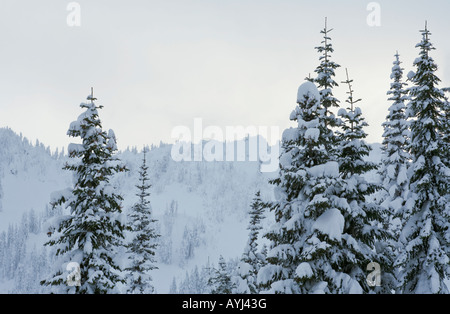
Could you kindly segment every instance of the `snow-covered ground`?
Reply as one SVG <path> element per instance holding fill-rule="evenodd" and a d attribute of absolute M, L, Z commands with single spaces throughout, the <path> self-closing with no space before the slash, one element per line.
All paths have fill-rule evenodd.
<path fill-rule="evenodd" d="M 217 265 L 220 255 L 229 260 L 240 258 L 248 238 L 248 219 L 247 212 L 255 194 L 259 189 L 264 199 L 272 199 L 272 187 L 267 182 L 276 173 L 261 173 L 259 162 L 176 162 L 171 159 L 171 145 L 162 144 L 157 147 L 152 147 L 147 157 L 150 178 L 152 186 L 150 199 L 154 217 L 157 221 L 160 234 L 157 269 L 152 272 L 156 293 L 168 293 L 174 279 L 179 283 L 196 267 L 201 268 L 207 265 Z M 72 185 L 71 173 L 62 169 L 67 157 L 61 154 L 53 153 L 41 143 L 30 144 L 28 140 L 8 129 L 0 129 L 0 182 L 2 189 L 0 195 L 0 262 L 0 293 L 33 293 L 46 292 L 38 283 L 46 274 L 51 258 L 49 250 L 43 246 L 47 239 L 47 221 L 52 214 L 49 195 Z M 137 201 L 136 188 L 139 167 L 142 161 L 142 153 L 134 148 L 117 154 L 130 171 L 118 174 L 112 183 L 121 190 L 123 198 L 124 214 Z M 374 144 L 369 160 L 379 162 L 381 152 L 379 144 Z M 265 229 L 274 222 L 270 212 L 262 223 Z M 378 180 L 376 172 L 368 173 L 368 180 Z"/>
<path fill-rule="evenodd" d="M 178 281 L 184 279 L 185 274 L 197 266 L 216 265 L 221 254 L 225 259 L 240 258 L 247 240 L 248 210 L 254 195 L 259 189 L 266 198 L 271 198 L 271 188 L 267 182 L 272 173 L 261 174 L 259 162 L 176 162 L 171 159 L 171 145 L 163 145 L 152 147 L 147 157 L 152 188 L 150 199 L 155 219 L 157 219 L 161 236 L 158 254 L 158 270 L 153 271 L 154 285 L 158 293 L 167 293 L 174 278 Z M 34 256 L 50 253 L 43 245 L 47 240 L 47 221 L 52 214 L 49 197 L 54 192 L 71 186 L 72 180 L 71 173 L 62 169 L 67 157 L 52 153 L 40 143 L 30 144 L 28 140 L 8 129 L 0 129 L 0 143 L 2 147 L 0 155 L 0 183 L 2 187 L 0 219 L 0 252 L 3 244 L 3 265 L 0 264 L 0 293 L 21 292 L 46 292 L 40 288 L 38 282 L 46 272 L 46 266 L 33 268 L 31 264 L 39 263 Z M 124 214 L 137 200 L 135 187 L 138 177 L 137 171 L 142 161 L 142 153 L 134 148 L 117 154 L 126 164 L 130 171 L 116 176 L 113 182 L 120 190 L 124 198 Z M 22 267 L 34 269 L 39 274 L 23 272 Z M 16 238 L 16 242 L 11 242 L 11 238 Z M 49 263 L 48 258 L 42 264 Z M 270 224 L 269 218 L 265 223 Z"/>
<path fill-rule="evenodd" d="M 160 232 L 157 269 L 152 272 L 153 284 L 157 293 L 169 293 L 173 279 L 179 284 L 196 268 L 217 265 L 220 255 L 229 260 L 241 258 L 248 236 L 248 210 L 256 191 L 261 190 L 262 197 L 267 200 L 273 198 L 272 187 L 267 181 L 277 173 L 261 173 L 259 162 L 240 161 L 222 162 L 174 162 L 171 157 L 171 145 L 162 144 L 152 148 L 146 157 L 152 186 L 150 199 L 154 217 Z M 70 187 L 72 183 L 72 174 L 62 169 L 67 158 L 63 153 L 53 153 L 41 143 L 31 143 L 25 138 L 6 128 L 0 128 L 0 232 L 0 293 L 43 293 L 47 291 L 38 284 L 48 273 L 52 255 L 44 244 L 47 240 L 47 222 L 53 214 L 49 202 L 52 193 Z M 142 161 L 142 153 L 136 149 L 128 149 L 117 154 L 127 166 L 129 172 L 118 174 L 112 183 L 119 188 L 124 198 L 123 204 L 124 214 L 137 201 L 136 188 L 139 167 Z M 378 163 L 381 159 L 381 144 L 371 144 L 373 149 L 368 159 Z M 266 231 L 273 222 L 272 213 L 266 213 L 266 219 L 261 223 Z M 379 180 L 375 170 L 365 175 L 370 182 Z"/>

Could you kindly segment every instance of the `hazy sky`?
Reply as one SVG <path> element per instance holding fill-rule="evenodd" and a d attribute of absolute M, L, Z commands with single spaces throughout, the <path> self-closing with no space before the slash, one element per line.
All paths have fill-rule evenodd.
<path fill-rule="evenodd" d="M 70 27 L 67 23 L 69 0 L 0 0 L 0 127 L 8 126 L 32 140 L 38 139 L 53 148 L 65 146 L 72 141 L 66 134 L 69 125 L 82 111 L 78 104 L 84 101 L 93 85 L 98 102 L 105 107 L 100 113 L 104 128 L 115 130 L 120 150 L 130 146 L 172 141 L 171 130 L 178 125 L 193 127 L 194 118 L 202 118 L 204 126 L 279 126 L 281 130 L 291 125 L 289 115 L 295 106 L 297 88 L 319 63 L 319 56 L 314 47 L 320 45 L 325 15 L 334 30 L 331 34 L 335 50 L 333 59 L 343 67 L 337 71 L 337 82 L 343 81 L 346 66 L 354 81 L 355 96 L 364 100 L 359 104 L 370 126 L 366 129 L 369 142 L 381 141 L 382 127 L 389 105 L 386 94 L 395 51 L 399 50 L 406 72 L 413 70 L 412 63 L 419 53 L 415 46 L 421 39 L 420 32 L 426 19 L 433 35 L 431 39 L 437 49 L 432 55 L 440 68 L 438 74 L 446 85 L 450 85 L 450 17 L 450 0 L 419 1 L 403 0 L 379 1 L 381 25 L 370 27 L 367 22 L 369 1 L 355 0 L 312 1 L 292 0 L 120 0 L 79 0 L 81 26 Z M 344 105 L 346 86 L 342 85 L 334 92 Z"/>

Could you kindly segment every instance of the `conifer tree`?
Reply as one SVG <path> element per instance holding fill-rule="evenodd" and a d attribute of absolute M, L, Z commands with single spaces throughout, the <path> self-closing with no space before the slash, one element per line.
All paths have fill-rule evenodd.
<path fill-rule="evenodd" d="M 445 158 L 444 162 L 447 168 L 450 168 L 450 116 L 450 101 L 447 95 L 445 98 L 444 104 L 444 108 L 442 116 L 443 120 L 443 134 L 442 132 L 443 139 L 445 146 L 445 151 L 443 155 L 444 159 Z M 445 93 L 446 92 L 450 92 L 450 88 L 444 88 L 441 90 Z"/>
<path fill-rule="evenodd" d="M 236 288 L 231 276 L 224 258 L 220 255 L 218 269 L 214 269 L 213 272 L 214 272 L 213 276 L 209 278 L 208 284 L 211 288 L 211 294 L 233 294 Z"/>
<path fill-rule="evenodd" d="M 367 135 L 363 128 L 368 125 L 365 121 L 360 108 L 355 106 L 362 99 L 355 99 L 352 85 L 353 81 L 349 79 L 348 72 L 346 69 L 347 80 L 343 82 L 349 86 L 347 104 L 349 105 L 346 109 L 342 108 L 337 112 L 342 122 L 340 126 L 342 131 L 338 134 L 340 144 L 338 149 L 339 155 L 339 166 L 341 177 L 345 180 L 340 196 L 346 200 L 348 207 L 344 214 L 345 222 L 344 232 L 353 238 L 359 245 L 353 247 L 348 241 L 347 248 L 353 256 L 353 265 L 348 265 L 347 273 L 357 280 L 366 293 L 373 291 L 380 292 L 389 292 L 394 284 L 394 278 L 392 274 L 392 256 L 387 255 L 383 252 L 376 253 L 375 249 L 376 245 L 385 246 L 387 240 L 391 238 L 389 231 L 384 229 L 386 214 L 382 207 L 370 201 L 369 197 L 382 188 L 378 184 L 368 182 L 364 176 L 367 172 L 378 169 L 377 165 L 364 159 L 369 155 L 371 148 L 364 140 Z M 373 289 L 368 285 L 366 268 L 368 264 L 373 262 L 378 263 L 383 270 L 383 288 Z"/>
<path fill-rule="evenodd" d="M 409 192 L 409 182 L 407 174 L 410 161 L 409 147 L 410 139 L 409 125 L 406 119 L 406 103 L 409 99 L 408 92 L 406 88 L 407 84 L 403 82 L 403 70 L 398 53 L 397 51 L 393 64 L 391 77 L 392 81 L 390 89 L 387 93 L 392 104 L 389 108 L 389 112 L 384 123 L 382 125 L 384 129 L 382 147 L 382 160 L 379 172 L 382 182 L 382 190 L 380 194 L 380 204 L 385 210 L 386 217 L 383 217 L 385 229 L 390 231 L 392 238 L 386 242 L 383 251 L 384 256 L 389 259 L 390 263 L 394 264 L 396 257 L 402 249 L 398 244 L 398 240 L 401 229 L 401 221 L 406 217 L 409 210 L 408 206 Z M 395 290 L 398 285 L 398 282 L 393 281 L 392 286 Z M 393 269 L 393 273 L 397 272 Z"/>
<path fill-rule="evenodd" d="M 297 127 L 286 130 L 283 135 L 279 177 L 271 182 L 275 187 L 277 200 L 270 206 L 275 213 L 276 225 L 264 235 L 272 242 L 266 257 L 268 264 L 260 269 L 257 280 L 268 293 L 363 293 L 362 287 L 352 275 L 355 263 L 359 264 L 360 254 L 353 248 L 353 243 L 357 243 L 350 235 L 344 234 L 344 228 L 348 229 L 344 216 L 350 208 L 345 199 L 338 196 L 343 187 L 343 181 L 340 177 L 339 166 L 327 152 L 325 144 L 328 132 L 319 93 L 314 84 L 307 82 L 298 89 L 298 105 L 291 115 L 291 120 L 297 122 Z"/>
<path fill-rule="evenodd" d="M 61 207 L 69 210 L 69 214 L 60 218 L 60 221 L 50 239 L 46 244 L 55 248 L 59 262 L 54 275 L 47 280 L 43 280 L 41 284 L 59 287 L 58 292 L 64 291 L 68 293 L 89 294 L 102 294 L 115 292 L 116 284 L 124 282 L 122 271 L 115 260 L 116 253 L 123 245 L 124 233 L 125 226 L 122 222 L 122 197 L 110 183 L 111 176 L 126 169 L 114 154 L 117 149 L 115 136 L 111 129 L 108 133 L 103 131 L 98 112 L 104 106 L 97 106 L 92 91 L 88 98 L 88 102 L 80 105 L 85 110 L 76 121 L 72 122 L 68 131 L 68 136 L 81 138 L 82 144 L 69 144 L 69 156 L 71 160 L 67 162 L 64 169 L 74 172 L 74 187 L 65 192 L 53 195 L 52 207 L 56 208 Z M 69 263 L 78 263 L 80 282 L 68 282 L 69 273 L 72 269 Z"/>
<path fill-rule="evenodd" d="M 408 89 L 412 101 L 407 105 L 411 116 L 411 138 L 410 151 L 412 159 L 412 164 L 410 168 L 410 190 L 415 201 L 411 211 L 405 219 L 400 239 L 405 247 L 397 261 L 401 270 L 401 289 L 403 293 L 437 294 L 449 292 L 443 280 L 449 277 L 450 235 L 449 225 L 450 217 L 450 188 L 449 183 L 450 170 L 445 164 L 447 146 L 442 135 L 449 132 L 443 118 L 446 104 L 445 96 L 442 90 L 437 87 L 440 81 L 436 74 L 437 66 L 430 54 L 435 49 L 430 41 L 430 32 L 426 27 L 421 31 L 422 41 L 415 46 L 420 49 L 419 56 L 414 62 L 417 71 L 411 78 L 413 86 Z"/>
<path fill-rule="evenodd" d="M 174 277 L 172 284 L 171 291 L 175 291 L 175 293 L 182 294 L 207 294 L 211 293 L 210 289 L 214 289 L 215 283 L 212 282 L 216 279 L 212 276 L 211 272 L 216 272 L 216 270 L 212 270 L 210 266 L 208 261 L 207 265 L 202 266 L 200 271 L 198 266 L 196 266 L 190 272 L 186 271 L 185 278 L 180 282 L 178 290 L 176 282 Z"/>
<path fill-rule="evenodd" d="M 386 94 L 391 97 L 387 99 L 392 102 L 386 120 L 382 125 L 384 129 L 382 147 L 382 160 L 379 172 L 382 182 L 382 190 L 380 194 L 380 204 L 385 210 L 387 216 L 383 218 L 386 230 L 390 231 L 392 238 L 386 242 L 384 249 L 384 255 L 393 263 L 401 248 L 398 244 L 398 240 L 401 229 L 401 221 L 408 215 L 409 183 L 407 173 L 410 161 L 409 146 L 410 133 L 406 113 L 406 103 L 409 99 L 408 92 L 406 88 L 407 84 L 403 82 L 403 70 L 398 53 L 397 51 L 393 64 L 391 77 L 392 81 L 390 89 Z M 399 285 L 397 282 L 393 283 L 394 288 Z"/>
<path fill-rule="evenodd" d="M 307 80 L 315 83 L 319 90 L 321 98 L 321 105 L 324 109 L 325 124 L 327 133 L 324 135 L 327 140 L 325 143 L 330 154 L 334 151 L 334 147 L 336 144 L 337 139 L 332 128 L 338 127 L 339 121 L 332 111 L 333 108 L 339 108 L 339 101 L 333 94 L 333 89 L 339 86 L 337 82 L 334 79 L 336 69 L 340 68 L 340 65 L 332 61 L 332 54 L 334 51 L 329 34 L 333 29 L 329 29 L 327 25 L 327 18 L 325 18 L 325 28 L 319 33 L 323 34 L 323 38 L 322 45 L 314 48 L 322 55 L 319 57 L 320 63 L 314 72 L 318 75 L 314 78 L 307 78 Z"/>
<path fill-rule="evenodd" d="M 237 288 L 239 293 L 255 294 L 259 293 L 259 288 L 256 281 L 258 271 L 265 262 L 265 257 L 258 252 L 258 245 L 259 233 L 262 228 L 261 225 L 261 220 L 264 219 L 264 210 L 269 205 L 262 201 L 260 191 L 257 191 L 249 212 L 250 218 L 249 225 L 247 229 L 250 230 L 249 238 L 239 265 L 239 275 L 241 279 L 240 283 Z"/>
<path fill-rule="evenodd" d="M 391 87 L 387 94 L 391 96 L 387 99 L 393 102 L 389 109 L 389 113 L 386 118 L 386 120 L 382 125 L 384 129 L 382 147 L 383 152 L 381 168 L 379 172 L 383 180 L 383 187 L 385 191 L 384 202 L 383 206 L 387 209 L 391 217 L 401 215 L 400 211 L 405 204 L 408 195 L 409 183 L 407 176 L 407 171 L 410 159 L 410 156 L 408 151 L 410 134 L 405 112 L 406 108 L 405 102 L 409 100 L 408 91 L 404 88 L 407 84 L 402 81 L 403 76 L 403 72 L 397 51 L 391 76 L 392 82 Z"/>
<path fill-rule="evenodd" d="M 352 86 L 353 80 L 350 80 L 346 69 L 347 80 L 341 83 L 347 84 L 349 88 L 347 102 L 349 106 L 346 109 L 342 108 L 338 111 L 338 114 L 341 118 L 341 122 L 340 126 L 342 130 L 339 134 L 340 145 L 339 150 L 339 160 L 341 172 L 345 180 L 356 174 L 361 174 L 377 168 L 377 166 L 373 163 L 363 161 L 363 156 L 368 156 L 371 150 L 370 146 L 366 144 L 364 140 L 367 135 L 362 128 L 368 126 L 363 116 L 360 108 L 355 106 L 362 99 L 354 99 Z"/>
<path fill-rule="evenodd" d="M 150 202 L 148 198 L 150 195 L 149 190 L 151 186 L 148 182 L 148 167 L 146 161 L 146 150 L 144 147 L 142 164 L 139 171 L 139 184 L 137 185 L 139 201 L 131 208 L 131 212 L 129 213 L 130 227 L 133 237 L 128 246 L 129 259 L 131 260 L 131 264 L 127 269 L 128 293 L 135 294 L 145 294 L 154 293 L 154 288 L 151 284 L 152 278 L 150 274 L 151 270 L 158 269 L 155 265 L 155 256 L 157 245 L 156 241 L 159 236 L 155 230 L 154 225 L 157 220 L 152 218 L 152 212 Z"/>
<path fill-rule="evenodd" d="M 169 291 L 169 294 L 178 294 L 177 284 L 175 278 L 176 277 L 174 277 L 171 284 Z"/>

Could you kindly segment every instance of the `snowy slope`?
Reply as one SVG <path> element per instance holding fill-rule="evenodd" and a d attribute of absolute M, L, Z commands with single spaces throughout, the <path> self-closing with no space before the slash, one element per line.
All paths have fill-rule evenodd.
<path fill-rule="evenodd" d="M 154 271 L 154 283 L 157 293 L 167 293 L 174 276 L 179 280 L 188 271 L 198 265 L 215 264 L 221 254 L 226 258 L 239 258 L 247 240 L 247 224 L 246 213 L 256 191 L 260 189 L 270 198 L 271 191 L 267 181 L 269 174 L 259 173 L 259 162 L 176 162 L 171 159 L 171 145 L 163 145 L 152 148 L 147 157 L 152 187 L 150 201 L 161 232 L 158 269 Z M 36 254 L 44 256 L 38 261 L 42 264 L 36 272 L 44 274 L 51 262 L 49 250 L 42 245 L 46 242 L 47 221 L 53 214 L 49 207 L 50 194 L 70 186 L 72 181 L 70 172 L 62 170 L 67 157 L 56 154 L 51 155 L 50 150 L 39 143 L 32 145 L 24 138 L 8 129 L 0 129 L 0 143 L 2 147 L 0 155 L 1 183 L 2 189 L 1 200 L 3 209 L 0 213 L 0 252 L 3 246 L 3 261 L 0 265 L 0 293 L 17 292 L 45 292 L 37 283 L 41 278 L 35 274 L 27 274 L 22 271 L 23 265 L 37 263 L 32 259 Z M 123 206 L 125 214 L 137 199 L 136 195 L 137 172 L 142 160 L 142 154 L 135 149 L 131 149 L 118 154 L 130 171 L 117 175 L 112 183 L 120 189 L 124 198 Z M 11 243 L 10 238 L 17 239 Z"/>
<path fill-rule="evenodd" d="M 0 232 L 5 231 L 9 224 L 14 224 L 19 223 L 24 213 L 32 209 L 37 210 L 43 210 L 48 202 L 50 193 L 61 186 L 70 184 L 70 176 L 61 170 L 63 164 L 61 160 L 58 160 L 56 154 L 52 156 L 49 149 L 39 142 L 33 145 L 25 138 L 6 128 L 0 128 L 0 180 L 3 192 L 0 200 L 2 204 L 2 209 L 0 212 Z"/>
<path fill-rule="evenodd" d="M 158 254 L 158 269 L 152 274 L 157 293 L 168 293 L 174 277 L 178 283 L 194 268 L 217 264 L 220 254 L 226 259 L 239 259 L 247 241 L 248 210 L 255 193 L 260 190 L 264 198 L 272 199 L 272 188 L 267 182 L 275 173 L 260 173 L 259 162 L 174 162 L 171 157 L 171 145 L 162 144 L 157 147 L 152 147 L 147 156 L 150 179 L 152 186 L 150 200 L 161 236 Z M 43 246 L 47 238 L 47 221 L 54 214 L 49 206 L 50 194 L 70 186 L 72 181 L 70 172 L 62 170 L 67 157 L 60 154 L 53 154 L 41 144 L 33 145 L 26 139 L 9 129 L 0 129 L 0 183 L 2 187 L 0 219 L 0 263 L 0 293 L 37 293 L 47 291 L 38 284 L 51 265 L 51 252 Z M 122 191 L 125 214 L 137 199 L 136 192 L 137 172 L 142 160 L 142 153 L 135 149 L 129 149 L 118 154 L 130 171 L 117 175 L 112 183 Z M 373 145 L 374 149 L 369 158 L 373 161 L 380 161 L 380 145 Z M 263 224 L 267 228 L 272 222 L 269 212 Z M 370 173 L 370 180 L 377 180 L 377 173 Z"/>

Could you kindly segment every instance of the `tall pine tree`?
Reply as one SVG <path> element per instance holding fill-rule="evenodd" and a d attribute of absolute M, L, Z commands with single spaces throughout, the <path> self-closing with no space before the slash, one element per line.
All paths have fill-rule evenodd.
<path fill-rule="evenodd" d="M 387 99 L 392 102 L 386 120 L 382 125 L 384 129 L 382 147 L 383 154 L 382 159 L 382 165 L 379 172 L 383 180 L 383 188 L 385 191 L 383 206 L 387 209 L 391 217 L 397 216 L 401 215 L 402 209 L 408 199 L 409 181 L 407 177 L 407 171 L 410 159 L 410 155 L 408 151 L 410 134 L 405 112 L 406 108 L 406 103 L 409 99 L 408 92 L 405 88 L 407 84 L 403 82 L 403 69 L 397 51 L 391 76 L 392 82 L 391 87 L 387 94 L 391 97 Z"/>
<path fill-rule="evenodd" d="M 383 190 L 380 194 L 380 204 L 385 210 L 384 224 L 386 229 L 390 231 L 392 238 L 386 242 L 383 253 L 393 265 L 396 257 L 402 249 L 398 244 L 398 240 L 401 229 L 401 221 L 408 215 L 410 202 L 408 202 L 409 196 L 409 182 L 407 173 L 410 162 L 409 146 L 410 140 L 409 126 L 406 117 L 406 103 L 409 99 L 407 88 L 405 88 L 407 84 L 403 82 L 403 69 L 397 51 L 393 64 L 391 77 L 392 81 L 390 89 L 387 93 L 390 97 L 387 99 L 392 102 L 386 120 L 382 125 L 384 129 L 382 147 L 382 161 L 379 173 L 382 180 L 382 186 Z M 393 282 L 394 289 L 398 286 L 398 282 Z"/>
<path fill-rule="evenodd" d="M 408 104 L 411 120 L 411 138 L 410 151 L 412 158 L 410 178 L 410 190 L 414 196 L 415 203 L 410 214 L 405 221 L 401 235 L 401 239 L 404 245 L 404 250 L 398 259 L 398 264 L 401 269 L 401 289 L 403 293 L 437 294 L 449 292 L 443 280 L 450 276 L 449 262 L 450 258 L 450 205 L 449 183 L 450 171 L 444 162 L 447 157 L 447 146 L 444 141 L 443 135 L 449 132 L 443 118 L 446 104 L 444 92 L 437 87 L 440 81 L 436 74 L 437 66 L 430 54 L 435 49 L 430 41 L 430 32 L 426 27 L 421 31 L 422 41 L 415 46 L 420 49 L 419 56 L 413 63 L 417 70 L 411 80 L 414 85 L 408 89 L 412 101 Z"/>
<path fill-rule="evenodd" d="M 450 101 L 447 95 L 445 98 L 443 114 L 442 113 L 443 123 L 443 132 L 442 134 L 444 142 L 446 146 L 444 154 L 445 160 L 442 161 L 446 164 L 447 168 L 450 168 L 450 114 Z M 450 92 L 450 88 L 443 88 L 442 90 L 447 93 Z"/>
<path fill-rule="evenodd" d="M 348 237 L 346 243 L 348 262 L 345 266 L 345 271 L 360 284 L 364 292 L 378 291 L 383 292 L 389 292 L 393 285 L 392 266 L 392 259 L 381 252 L 377 253 L 374 249 L 377 244 L 384 244 L 390 237 L 389 232 L 383 229 L 383 209 L 375 203 L 370 201 L 370 196 L 382 188 L 376 184 L 368 182 L 364 176 L 367 172 L 377 169 L 377 165 L 364 159 L 369 155 L 371 148 L 364 140 L 367 135 L 363 128 L 368 125 L 365 121 L 360 108 L 355 106 L 362 99 L 355 99 L 352 86 L 353 80 L 350 80 L 346 69 L 347 80 L 343 82 L 349 86 L 347 104 L 350 106 L 346 109 L 341 108 L 338 113 L 342 120 L 341 126 L 342 130 L 339 134 L 340 145 L 338 150 L 339 154 L 339 166 L 341 177 L 345 180 L 340 196 L 345 199 L 348 206 L 344 214 L 345 222 L 344 232 Z M 377 262 L 383 270 L 384 276 L 383 288 L 372 289 L 368 284 L 366 271 L 368 263 Z M 359 244 L 352 246 L 352 241 Z"/>
<path fill-rule="evenodd" d="M 115 136 L 111 129 L 107 134 L 103 129 L 97 111 L 103 107 L 95 104 L 92 91 L 88 98 L 88 102 L 80 105 L 85 110 L 76 121 L 72 122 L 67 134 L 72 137 L 80 137 L 82 144 L 69 144 L 69 156 L 71 160 L 65 165 L 64 169 L 74 172 L 74 187 L 63 193 L 58 193 L 53 196 L 53 206 L 68 209 L 70 214 L 61 218 L 57 227 L 50 240 L 45 244 L 56 248 L 56 255 L 60 257 L 56 272 L 52 277 L 40 283 L 47 285 L 58 286 L 67 293 L 94 294 L 114 293 L 117 283 L 124 282 L 123 275 L 115 259 L 118 250 L 124 246 L 123 239 L 124 226 L 122 216 L 122 197 L 110 183 L 111 178 L 114 174 L 127 170 L 113 154 L 117 149 Z M 77 270 L 73 263 L 79 263 L 79 281 L 68 281 L 71 270 Z"/>
<path fill-rule="evenodd" d="M 270 206 L 275 213 L 276 223 L 265 235 L 271 242 L 270 248 L 267 254 L 267 265 L 261 268 L 258 274 L 258 281 L 267 293 L 361 293 L 363 288 L 350 274 L 357 259 L 350 248 L 357 242 L 344 233 L 345 222 L 344 215 L 349 206 L 346 201 L 338 196 L 343 187 L 343 181 L 340 177 L 338 164 L 328 153 L 325 145 L 328 133 L 324 113 L 325 109 L 321 104 L 319 91 L 313 83 L 307 81 L 298 90 L 298 105 L 291 115 L 291 120 L 297 122 L 297 127 L 288 129 L 283 134 L 279 177 L 271 182 L 275 187 L 277 200 Z"/>
<path fill-rule="evenodd" d="M 159 236 L 155 230 L 154 225 L 157 220 L 152 218 L 152 212 L 150 202 L 148 198 L 150 195 L 149 190 L 151 186 L 148 182 L 148 167 L 146 163 L 146 150 L 144 147 L 142 164 L 139 171 L 139 180 L 140 184 L 137 185 L 139 201 L 131 208 L 131 212 L 129 213 L 130 227 L 133 237 L 128 246 L 129 259 L 131 260 L 131 265 L 126 269 L 128 272 L 127 277 L 128 293 L 135 294 L 145 294 L 154 293 L 154 288 L 151 283 L 152 279 L 150 272 L 158 267 L 155 266 L 155 257 L 157 245 L 157 239 Z"/>
<path fill-rule="evenodd" d="M 257 274 L 259 270 L 265 263 L 265 258 L 258 250 L 258 243 L 260 230 L 262 229 L 261 224 L 261 220 L 264 219 L 264 210 L 269 206 L 262 201 L 260 191 L 257 191 L 249 212 L 250 218 L 250 222 L 247 229 L 250 230 L 249 238 L 239 265 L 238 266 L 239 277 L 241 278 L 237 287 L 237 293 L 254 294 L 259 293 L 259 288 L 257 284 Z"/>
<path fill-rule="evenodd" d="M 208 281 L 208 285 L 211 290 L 211 294 L 231 294 L 235 293 L 236 286 L 232 279 L 228 266 L 223 256 L 219 256 L 219 262 L 218 269 L 213 269 L 213 273 L 210 277 Z"/>
<path fill-rule="evenodd" d="M 319 90 L 321 98 L 320 99 L 321 105 L 324 109 L 326 132 L 324 135 L 326 140 L 325 144 L 330 154 L 333 152 L 337 141 L 333 128 L 338 127 L 338 120 L 332 111 L 333 108 L 339 108 L 339 101 L 333 94 L 333 89 L 339 86 L 337 82 L 334 80 L 336 68 L 337 70 L 341 66 L 332 60 L 332 54 L 334 50 L 329 33 L 334 29 L 329 29 L 327 23 L 327 18 L 325 18 L 325 28 L 319 33 L 323 34 L 323 40 L 320 46 L 314 48 L 321 54 L 319 59 L 320 63 L 314 72 L 318 75 L 314 78 L 307 78 L 307 80 L 315 83 Z"/>

